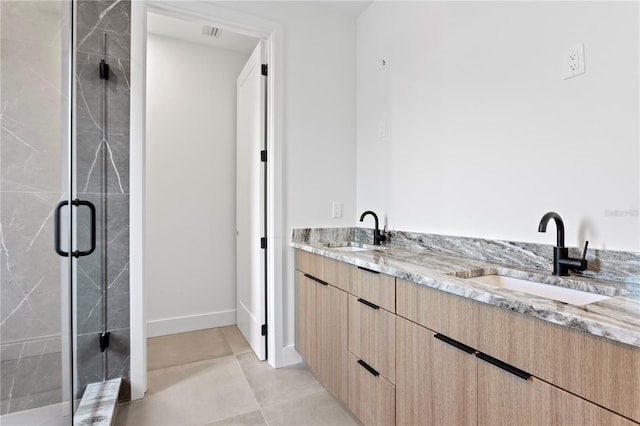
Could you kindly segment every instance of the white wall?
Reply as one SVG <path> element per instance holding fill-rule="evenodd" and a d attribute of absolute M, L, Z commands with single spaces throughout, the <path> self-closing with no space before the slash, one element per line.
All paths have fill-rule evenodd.
<path fill-rule="evenodd" d="M 372 209 L 387 217 L 391 229 L 555 244 L 555 226 L 546 234 L 539 234 L 536 227 L 543 213 L 552 210 L 561 214 L 565 222 L 567 246 L 579 246 L 588 238 L 592 247 L 639 251 L 640 134 L 639 127 L 639 17 L 638 2 L 374 2 L 358 19 L 357 103 L 358 113 L 357 162 L 357 211 Z M 585 45 L 586 74 L 567 80 L 562 79 L 562 53 L 580 41 Z M 379 123 L 386 120 L 386 138 L 378 138 Z"/>
<path fill-rule="evenodd" d="M 352 226 L 357 221 L 355 203 L 355 142 L 356 133 L 355 100 L 356 32 L 355 19 L 305 2 L 216 2 L 220 6 L 243 12 L 283 24 L 284 52 L 275 52 L 283 58 L 284 80 L 275 84 L 283 84 L 284 102 L 283 133 L 277 136 L 285 155 L 282 167 L 284 186 L 283 201 L 285 205 L 283 235 L 274 236 L 283 240 L 283 252 L 275 255 L 283 257 L 283 318 L 284 326 L 283 347 L 289 350 L 294 344 L 294 266 L 293 251 L 289 246 L 292 227 L 329 227 Z M 333 201 L 343 202 L 343 217 L 338 219 L 331 218 L 331 205 Z"/>
<path fill-rule="evenodd" d="M 236 304 L 235 256 L 235 168 L 236 78 L 249 55 L 207 47 L 149 34 L 147 48 L 147 56 L 146 223 L 146 248 L 147 320 L 149 336 L 234 324 Z"/>

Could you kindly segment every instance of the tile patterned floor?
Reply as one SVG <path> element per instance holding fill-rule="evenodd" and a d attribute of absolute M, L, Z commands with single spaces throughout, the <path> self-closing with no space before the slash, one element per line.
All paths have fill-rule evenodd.
<path fill-rule="evenodd" d="M 148 340 L 148 391 L 144 399 L 119 406 L 116 426 L 207 425 L 298 425 L 360 425 L 357 419 L 317 381 L 303 364 L 274 370 L 265 362 L 259 362 L 236 326 L 219 328 L 152 338 Z"/>

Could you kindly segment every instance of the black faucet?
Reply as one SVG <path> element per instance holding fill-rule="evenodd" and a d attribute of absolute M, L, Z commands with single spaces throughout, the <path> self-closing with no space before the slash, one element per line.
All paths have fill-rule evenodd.
<path fill-rule="evenodd" d="M 554 212 L 547 212 L 542 218 L 538 227 L 538 232 L 546 232 L 547 223 L 548 223 L 550 219 L 554 219 L 557 231 L 557 243 L 554 249 L 553 266 L 553 274 L 561 276 L 569 276 L 569 269 L 574 270 L 583 271 L 587 269 L 587 262 L 585 258 L 589 241 L 586 241 L 582 257 L 581 259 L 577 259 L 569 257 L 568 250 L 564 245 L 564 225 L 561 216 Z"/>
<path fill-rule="evenodd" d="M 380 245 L 382 241 L 386 241 L 386 236 L 381 234 L 380 230 L 379 229 L 379 223 L 378 218 L 375 212 L 371 211 L 365 211 L 360 217 L 360 222 L 363 222 L 364 218 L 368 215 L 372 215 L 374 219 L 375 223 L 374 234 L 374 245 Z"/>

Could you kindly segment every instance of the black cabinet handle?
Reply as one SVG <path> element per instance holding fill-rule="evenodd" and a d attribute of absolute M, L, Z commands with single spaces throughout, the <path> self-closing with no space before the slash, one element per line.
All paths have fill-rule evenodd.
<path fill-rule="evenodd" d="M 305 277 L 314 281 L 322 285 L 329 285 L 328 283 L 310 275 L 305 273 L 304 275 Z"/>
<path fill-rule="evenodd" d="M 474 354 L 478 351 L 458 341 L 457 341 L 439 333 L 434 335 L 435 338 L 440 340 L 465 352 L 469 354 Z"/>
<path fill-rule="evenodd" d="M 379 306 L 372 303 L 368 301 L 361 298 L 360 297 L 357 301 L 373 309 L 379 310 Z"/>
<path fill-rule="evenodd" d="M 360 269 L 364 271 L 366 271 L 370 273 L 377 274 L 381 273 L 377 271 L 376 271 L 366 268 L 358 266 L 358 269 Z"/>
<path fill-rule="evenodd" d="M 517 368 L 500 360 L 483 353 L 477 353 L 476 356 L 481 359 L 495 366 L 504 370 L 525 380 L 527 380 L 533 376 L 531 374 Z"/>
<path fill-rule="evenodd" d="M 72 253 L 72 256 L 78 258 L 78 257 L 87 256 L 93 253 L 96 247 L 96 211 L 95 206 L 90 201 L 76 199 L 71 201 L 71 205 L 76 207 L 85 206 L 90 209 L 91 219 L 91 223 L 90 250 L 82 251 L 77 250 Z M 61 250 L 60 213 L 63 206 L 69 205 L 69 201 L 65 200 L 58 203 L 55 209 L 54 245 L 56 253 L 64 257 L 68 257 L 69 253 Z"/>
<path fill-rule="evenodd" d="M 371 374 L 376 377 L 379 376 L 379 372 L 378 372 L 373 368 L 365 362 L 363 360 L 359 359 L 357 362 Z"/>

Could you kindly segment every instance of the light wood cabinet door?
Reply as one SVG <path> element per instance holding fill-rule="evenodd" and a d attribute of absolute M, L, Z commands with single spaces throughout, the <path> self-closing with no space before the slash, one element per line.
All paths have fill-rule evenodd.
<path fill-rule="evenodd" d="M 369 370 L 359 363 L 360 359 L 348 351 L 349 364 L 348 367 L 349 383 L 347 405 L 356 416 L 367 426 L 372 425 L 391 426 L 395 425 L 396 418 L 395 405 L 395 386 L 382 376 L 373 374 Z"/>
<path fill-rule="evenodd" d="M 483 331 L 479 336 L 477 349 L 514 366 L 526 370 L 531 374 L 570 392 L 640 423 L 640 348 L 612 341 L 577 330 L 564 327 L 488 305 L 480 305 L 478 321 Z"/>
<path fill-rule="evenodd" d="M 396 337 L 395 332 L 395 321 L 396 315 L 378 307 L 363 299 L 349 295 L 349 319 L 348 323 L 349 349 L 352 353 L 370 365 L 391 382 L 395 384 L 395 369 L 396 365 L 395 354 Z"/>
<path fill-rule="evenodd" d="M 296 277 L 295 281 L 296 285 L 295 293 L 296 305 L 296 319 L 295 323 L 296 331 L 296 349 L 301 356 L 312 371 L 316 371 L 317 367 L 316 358 L 316 342 L 317 338 L 316 333 L 317 314 L 316 303 L 316 291 L 317 283 L 306 277 L 304 273 L 296 270 Z"/>
<path fill-rule="evenodd" d="M 607 410 L 534 377 L 525 380 L 483 361 L 478 361 L 478 424 L 490 426 L 504 425 L 508 426 L 517 425 L 625 425 L 632 426 L 637 424 Z"/>
<path fill-rule="evenodd" d="M 477 425 L 477 357 L 436 338 L 436 334 L 430 330 L 399 317 L 396 320 L 397 347 L 396 352 L 396 404 L 398 425 Z"/>
<path fill-rule="evenodd" d="M 330 285 L 316 284 L 317 310 L 316 335 L 316 373 L 319 379 L 341 399 L 346 402 L 347 396 L 347 323 L 348 298 L 347 293 Z"/>

